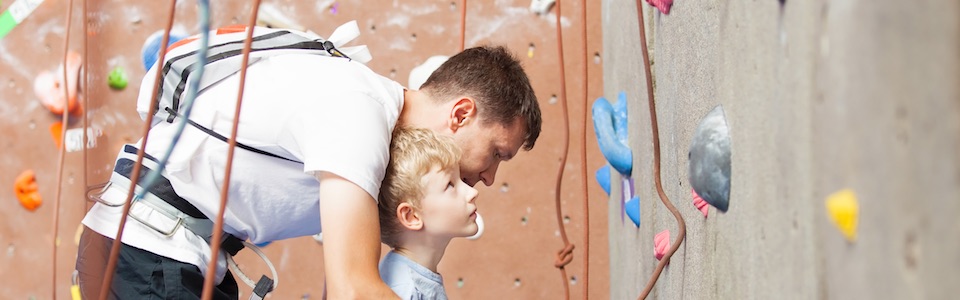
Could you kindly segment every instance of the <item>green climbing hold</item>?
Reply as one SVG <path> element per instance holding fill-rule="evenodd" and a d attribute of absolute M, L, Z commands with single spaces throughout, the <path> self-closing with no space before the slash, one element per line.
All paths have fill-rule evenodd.
<path fill-rule="evenodd" d="M 124 89 L 128 84 L 127 77 L 122 67 L 118 66 L 111 71 L 107 78 L 108 84 L 111 88 L 115 89 L 120 90 Z"/>

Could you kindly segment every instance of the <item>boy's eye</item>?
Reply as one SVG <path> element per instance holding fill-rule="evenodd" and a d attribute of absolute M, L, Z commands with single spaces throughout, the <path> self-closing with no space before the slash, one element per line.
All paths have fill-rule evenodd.
<path fill-rule="evenodd" d="M 446 189 L 449 189 L 454 187 L 454 183 L 452 181 L 447 183 L 449 184 L 446 187 Z"/>

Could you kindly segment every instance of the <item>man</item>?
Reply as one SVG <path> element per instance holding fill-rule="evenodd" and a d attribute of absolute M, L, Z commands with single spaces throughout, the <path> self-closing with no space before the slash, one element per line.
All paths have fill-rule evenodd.
<path fill-rule="evenodd" d="M 527 77 L 517 60 L 503 47 L 477 47 L 455 55 L 434 72 L 419 90 L 408 90 L 359 63 L 345 58 L 298 54 L 285 54 L 262 59 L 248 69 L 237 141 L 261 152 L 236 149 L 223 230 L 236 239 L 259 243 L 323 232 L 325 276 L 330 299 L 358 298 L 375 299 L 396 297 L 381 280 L 377 269 L 380 247 L 380 233 L 376 201 L 389 157 L 390 132 L 397 126 L 426 128 L 453 138 L 463 152 L 460 164 L 462 180 L 472 186 L 481 181 L 488 186 L 493 183 L 499 164 L 514 157 L 521 147 L 529 151 L 539 136 L 541 120 L 538 102 Z M 116 298 L 141 298 L 149 295 L 164 298 L 199 295 L 211 250 L 202 236 L 159 214 L 149 205 L 134 205 L 125 228 L 122 248 L 110 292 Z M 214 219 L 217 213 L 228 145 L 205 131 L 187 127 L 167 166 L 160 184 L 168 189 L 151 189 L 151 194 L 196 219 Z M 98 294 L 112 239 L 116 234 L 128 185 L 123 183 L 130 175 L 138 144 L 125 146 L 120 152 L 111 185 L 85 217 L 77 264 L 84 298 L 92 299 Z M 197 99 L 190 120 L 221 135 L 229 136 L 239 82 L 236 74 L 208 88 Z M 159 121 L 151 130 L 145 153 L 159 158 L 169 146 L 177 124 Z M 216 298 L 237 299 L 236 281 L 222 268 L 224 255 L 219 255 Z M 148 77 L 140 89 L 152 88 L 152 79 Z M 145 168 L 157 167 L 148 159 L 144 159 Z"/>

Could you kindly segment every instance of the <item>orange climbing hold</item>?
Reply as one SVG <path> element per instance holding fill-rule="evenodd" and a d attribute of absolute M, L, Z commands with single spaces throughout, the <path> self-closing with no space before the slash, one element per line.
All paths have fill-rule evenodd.
<path fill-rule="evenodd" d="M 62 146 L 63 125 L 61 121 L 57 121 L 51 125 L 49 129 L 52 137 L 58 149 Z"/>
<path fill-rule="evenodd" d="M 35 79 L 34 86 L 34 92 L 44 106 L 49 110 L 55 114 L 62 114 L 65 110 L 71 113 L 76 113 L 78 108 L 78 103 L 77 99 L 78 91 L 78 78 L 82 62 L 82 58 L 80 54 L 71 51 L 68 54 L 66 70 L 67 70 L 67 83 L 63 84 L 63 78 L 64 66 L 61 64 L 56 72 L 47 71 L 42 73 Z M 68 99 L 64 99 L 64 88 L 67 88 Z"/>
<path fill-rule="evenodd" d="M 19 201 L 23 207 L 30 211 L 34 211 L 43 203 L 39 193 L 34 172 L 31 170 L 24 170 L 16 179 L 14 185 L 14 191 Z"/>
<path fill-rule="evenodd" d="M 701 211 L 705 218 L 708 216 L 709 207 L 708 203 L 699 196 L 694 189 L 691 189 L 691 194 L 693 199 L 693 203 L 697 209 Z"/>
<path fill-rule="evenodd" d="M 654 240 L 655 252 L 655 256 L 659 261 L 665 255 L 669 247 L 670 243 L 670 234 L 669 230 L 665 230 L 655 235 Z"/>

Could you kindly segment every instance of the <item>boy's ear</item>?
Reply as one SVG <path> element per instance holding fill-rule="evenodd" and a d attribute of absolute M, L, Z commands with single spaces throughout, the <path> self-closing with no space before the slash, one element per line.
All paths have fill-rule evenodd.
<path fill-rule="evenodd" d="M 449 118 L 448 125 L 452 132 L 456 132 L 460 128 L 466 125 L 470 120 L 476 120 L 477 116 L 477 111 L 476 102 L 471 97 L 462 97 L 454 103 L 451 109 Z"/>
<path fill-rule="evenodd" d="M 408 202 L 404 202 L 399 204 L 397 210 L 397 216 L 400 223 L 403 227 L 409 230 L 418 231 L 423 228 L 423 222 L 419 214 L 415 208 Z"/>

